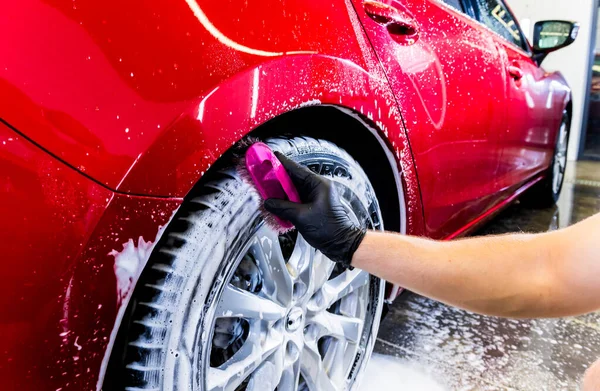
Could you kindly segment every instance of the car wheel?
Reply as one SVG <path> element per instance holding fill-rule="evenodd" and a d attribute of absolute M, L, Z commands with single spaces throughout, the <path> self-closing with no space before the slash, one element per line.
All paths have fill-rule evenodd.
<path fill-rule="evenodd" d="M 524 194 L 522 200 L 526 205 L 534 207 L 545 208 L 552 206 L 557 202 L 563 185 L 567 162 L 567 156 L 570 126 L 570 118 L 566 110 L 564 111 L 558 134 L 557 140 L 551 165 L 548 169 L 545 177 Z"/>
<path fill-rule="evenodd" d="M 197 195 L 184 203 L 171 223 L 140 278 L 130 305 L 130 327 L 127 331 L 121 381 L 126 390 L 279 390 L 353 390 L 374 346 L 383 304 L 384 281 L 358 269 L 344 271 L 307 244 L 295 231 L 279 236 L 261 218 L 259 197 L 233 168 L 213 173 Z M 329 142 L 306 138 L 268 139 L 269 145 L 318 173 L 330 176 L 335 182 L 349 215 L 357 222 L 373 229 L 383 229 L 380 209 L 372 187 L 360 166 L 345 152 Z"/>

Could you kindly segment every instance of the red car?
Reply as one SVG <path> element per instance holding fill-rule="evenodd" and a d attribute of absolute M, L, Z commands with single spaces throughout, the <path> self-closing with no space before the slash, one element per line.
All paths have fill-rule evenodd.
<path fill-rule="evenodd" d="M 268 141 L 272 147 L 336 181 L 350 215 L 369 227 L 448 240 L 468 232 L 530 188 L 529 198 L 540 205 L 554 202 L 561 188 L 571 108 L 571 92 L 560 74 L 547 72 L 539 66 L 546 54 L 574 41 L 578 25 L 559 21 L 538 22 L 533 47 L 527 41 L 503 0 L 330 0 L 222 0 L 140 1 L 20 0 L 5 5 L 0 15 L 0 247 L 2 258 L 0 293 L 0 383 L 3 390 L 354 390 L 372 351 L 385 295 L 385 282 L 359 270 L 341 271 L 293 232 L 279 236 L 262 223 L 258 197 L 235 171 L 235 147 L 247 134 Z"/>

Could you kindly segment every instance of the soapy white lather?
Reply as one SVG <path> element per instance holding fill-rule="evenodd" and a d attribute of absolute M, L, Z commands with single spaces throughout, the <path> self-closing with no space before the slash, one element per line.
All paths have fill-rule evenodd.
<path fill-rule="evenodd" d="M 132 238 L 123 244 L 123 248 L 120 252 L 114 249 L 110 251 L 108 255 L 115 257 L 114 270 L 117 282 L 117 305 L 121 306 L 128 297 L 148 260 L 156 243 L 160 240 L 165 229 L 169 224 L 176 212 L 175 210 L 171 216 L 168 223 L 164 225 L 160 225 L 154 241 L 145 241 L 143 237 L 139 236 L 136 244 Z"/>
<path fill-rule="evenodd" d="M 117 304 L 119 307 L 130 292 L 134 283 L 141 273 L 142 267 L 147 261 L 151 253 L 154 243 L 151 241 L 146 242 L 140 235 L 137 242 L 137 246 L 133 239 L 129 239 L 123 246 L 123 250 L 120 252 L 113 250 L 108 254 L 115 257 L 114 270 L 117 282 Z"/>
<path fill-rule="evenodd" d="M 280 378 L 277 373 L 277 371 L 274 364 L 268 361 L 258 368 L 251 378 L 249 382 L 247 387 L 247 391 L 274 390 L 277 386 L 279 384 Z"/>
<path fill-rule="evenodd" d="M 321 101 L 317 99 L 313 99 L 302 103 L 301 103 L 296 107 L 300 108 L 319 105 L 321 104 Z"/>
<path fill-rule="evenodd" d="M 377 390 L 382 391 L 408 390 L 431 391 L 449 391 L 448 388 L 440 384 L 435 380 L 433 375 L 427 373 L 427 369 L 416 364 L 403 360 L 379 354 L 373 354 L 363 377 L 359 391 Z M 400 384 L 402 385 L 399 389 Z"/>
<path fill-rule="evenodd" d="M 138 239 L 137 248 L 132 238 L 123 244 L 123 251 L 118 251 L 114 249 L 107 254 L 115 258 L 114 270 L 117 281 L 117 305 L 120 307 L 114 324 L 120 324 L 123 317 L 134 286 L 141 272 L 146 264 L 155 245 L 160 239 L 178 210 L 176 208 L 166 224 L 159 227 L 154 241 L 146 242 L 141 235 Z M 111 333 L 106 351 L 101 366 L 96 389 L 97 391 L 101 390 L 103 381 L 114 342 L 119 328 L 115 327 Z"/>

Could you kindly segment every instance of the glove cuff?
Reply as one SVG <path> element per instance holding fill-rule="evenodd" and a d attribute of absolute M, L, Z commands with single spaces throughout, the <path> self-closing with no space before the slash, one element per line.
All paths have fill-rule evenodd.
<path fill-rule="evenodd" d="M 353 266 L 351 264 L 352 259 L 354 254 L 360 245 L 365 236 L 367 231 L 366 228 L 360 227 L 355 227 L 349 235 L 347 242 L 348 243 L 348 247 L 344 254 L 343 258 L 338 261 L 341 266 L 347 269 L 353 270 Z"/>

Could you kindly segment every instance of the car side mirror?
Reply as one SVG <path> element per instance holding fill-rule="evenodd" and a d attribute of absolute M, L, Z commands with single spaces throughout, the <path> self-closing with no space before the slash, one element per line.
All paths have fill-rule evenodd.
<path fill-rule="evenodd" d="M 577 22 L 554 20 L 548 20 L 546 21 L 540 21 L 535 24 L 534 29 L 533 47 L 534 53 L 534 58 L 538 65 L 542 62 L 549 53 L 558 50 L 567 46 L 574 42 L 578 34 L 580 26 Z"/>

